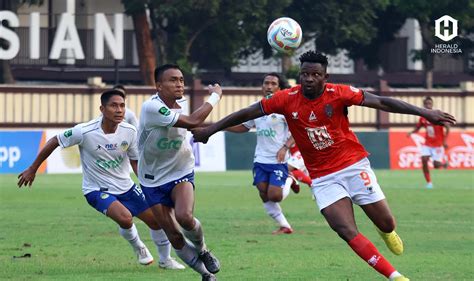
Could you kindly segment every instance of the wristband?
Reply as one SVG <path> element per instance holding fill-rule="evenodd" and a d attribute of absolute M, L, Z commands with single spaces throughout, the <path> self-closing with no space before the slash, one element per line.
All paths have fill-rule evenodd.
<path fill-rule="evenodd" d="M 212 92 L 207 101 L 212 107 L 214 107 L 219 103 L 220 97 L 216 92 Z"/>

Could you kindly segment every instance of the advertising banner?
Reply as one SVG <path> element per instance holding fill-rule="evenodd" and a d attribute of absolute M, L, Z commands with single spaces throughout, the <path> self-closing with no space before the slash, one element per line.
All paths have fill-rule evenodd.
<path fill-rule="evenodd" d="M 424 134 L 413 134 L 408 137 L 408 132 L 390 131 L 389 136 L 390 162 L 390 169 L 419 169 L 422 167 L 421 156 L 421 148 L 425 141 Z M 448 148 L 445 151 L 445 161 L 448 161 L 448 169 L 474 169 L 474 131 L 466 131 L 462 132 L 450 132 L 447 141 Z"/>
<path fill-rule="evenodd" d="M 45 137 L 43 131 L 0 131 L 0 174 L 11 173 L 20 173 L 31 165 L 36 157 L 39 151 L 43 146 L 45 142 Z M 38 169 L 38 173 L 44 172 L 45 168 L 45 163 Z"/>

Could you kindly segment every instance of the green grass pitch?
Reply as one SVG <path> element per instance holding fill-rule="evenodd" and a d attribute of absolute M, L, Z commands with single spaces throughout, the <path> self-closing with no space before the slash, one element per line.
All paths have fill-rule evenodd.
<path fill-rule="evenodd" d="M 81 175 L 38 175 L 33 188 L 17 189 L 16 184 L 16 175 L 0 175 L 0 280 L 200 280 L 199 276 L 189 268 L 183 271 L 168 271 L 159 269 L 156 263 L 146 267 L 138 265 L 131 248 L 125 240 L 119 236 L 117 226 L 112 221 L 88 206 L 81 192 Z M 276 227 L 265 213 L 256 191 L 251 185 L 251 174 L 248 170 L 220 173 L 197 173 L 195 214 L 203 223 L 207 244 L 220 259 L 222 266 L 221 272 L 217 275 L 220 280 L 385 280 L 362 261 L 327 225 L 311 198 L 309 189 L 303 186 L 299 195 L 291 194 L 281 205 L 295 231 L 293 235 L 275 236 L 270 234 Z M 360 231 L 370 238 L 385 257 L 401 272 L 412 280 L 473 280 L 474 273 L 474 173 L 470 171 L 433 171 L 432 176 L 435 187 L 432 191 L 426 189 L 421 171 L 396 171 L 378 170 L 376 173 L 398 223 L 398 232 L 405 244 L 405 253 L 401 256 L 392 255 L 378 236 L 372 225 L 359 208 L 355 207 L 356 217 Z M 156 250 L 143 223 L 135 221 L 142 238 L 157 259 Z M 14 258 L 28 253 L 32 255 L 28 258 Z"/>

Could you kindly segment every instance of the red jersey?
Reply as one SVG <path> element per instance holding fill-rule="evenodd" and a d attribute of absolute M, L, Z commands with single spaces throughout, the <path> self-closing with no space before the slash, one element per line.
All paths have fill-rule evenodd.
<path fill-rule="evenodd" d="M 356 136 L 349 128 L 349 122 L 347 116 L 344 112 L 345 107 L 361 104 L 364 98 L 362 91 L 351 86 L 336 84 L 326 83 L 323 94 L 314 100 L 310 100 L 303 96 L 300 85 L 284 90 L 276 92 L 271 98 L 261 100 L 262 108 L 265 114 L 278 113 L 284 115 L 295 141 L 299 148 L 306 166 L 312 178 L 321 177 L 338 171 L 355 163 L 368 156 L 368 153 L 359 142 Z"/>
<path fill-rule="evenodd" d="M 436 147 L 443 146 L 444 136 L 444 126 L 440 125 L 435 125 L 430 122 L 421 116 L 419 120 L 417 127 L 423 127 L 426 129 L 425 140 L 425 145 L 431 147 Z"/>

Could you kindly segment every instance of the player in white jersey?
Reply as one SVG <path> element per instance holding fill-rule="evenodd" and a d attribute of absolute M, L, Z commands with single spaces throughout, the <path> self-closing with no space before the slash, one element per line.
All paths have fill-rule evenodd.
<path fill-rule="evenodd" d="M 210 98 L 195 111 L 188 116 L 182 113 L 182 108 L 184 89 L 184 80 L 183 75 L 178 65 L 166 64 L 155 69 L 155 82 L 157 93 L 143 103 L 139 121 L 139 181 L 148 202 L 156 218 L 167 234 L 173 247 L 180 258 L 193 269 L 202 275 L 202 280 L 216 280 L 215 274 L 220 270 L 219 261 L 208 250 L 205 243 L 201 223 L 193 216 L 194 200 L 194 169 L 195 161 L 189 141 L 186 137 L 187 129 L 199 126 L 207 117 L 213 108 L 219 102 L 222 91 L 219 85 L 209 85 Z"/>
<path fill-rule="evenodd" d="M 82 191 L 89 204 L 98 211 L 111 218 L 120 226 L 119 232 L 131 245 L 137 255 L 139 263 L 145 265 L 152 263 L 153 258 L 146 246 L 141 240 L 133 221 L 135 215 L 150 227 L 150 234 L 158 249 L 160 259 L 159 266 L 163 268 L 176 269 L 183 269 L 185 267 L 169 256 L 171 248 L 166 235 L 155 219 L 140 188 L 136 186 L 130 177 L 129 162 L 137 175 L 137 160 L 138 156 L 136 128 L 124 122 L 125 103 L 124 94 L 116 90 L 105 91 L 101 96 L 101 108 L 102 116 L 87 123 L 81 123 L 50 139 L 42 149 L 31 166 L 19 175 L 18 187 L 32 185 L 38 168 L 59 145 L 64 148 L 75 145 L 79 146 L 83 171 L 83 178 Z"/>
<path fill-rule="evenodd" d="M 130 124 L 134 126 L 134 127 L 138 129 L 138 120 L 134 112 L 128 107 L 126 107 L 126 109 L 124 119 L 125 122 Z M 126 97 L 126 90 L 124 86 L 120 84 L 118 84 L 113 87 L 113 90 L 117 90 L 123 92 L 125 97 Z"/>
<path fill-rule="evenodd" d="M 293 230 L 282 211 L 279 203 L 286 198 L 289 193 L 290 187 L 293 187 L 295 192 L 299 192 L 299 186 L 296 185 L 296 180 L 289 176 L 287 163 L 288 157 L 288 150 L 294 143 L 293 138 L 290 136 L 287 123 L 284 116 L 279 114 L 266 115 L 226 129 L 228 131 L 239 133 L 243 132 L 247 132 L 254 127 L 256 128 L 257 143 L 255 150 L 253 173 L 254 180 L 253 183 L 257 188 L 267 214 L 277 222 L 280 227 L 272 233 L 275 234 L 292 234 Z M 265 75 L 262 85 L 262 91 L 264 96 L 272 95 L 275 92 L 283 88 L 283 82 L 277 73 L 269 73 Z"/>

